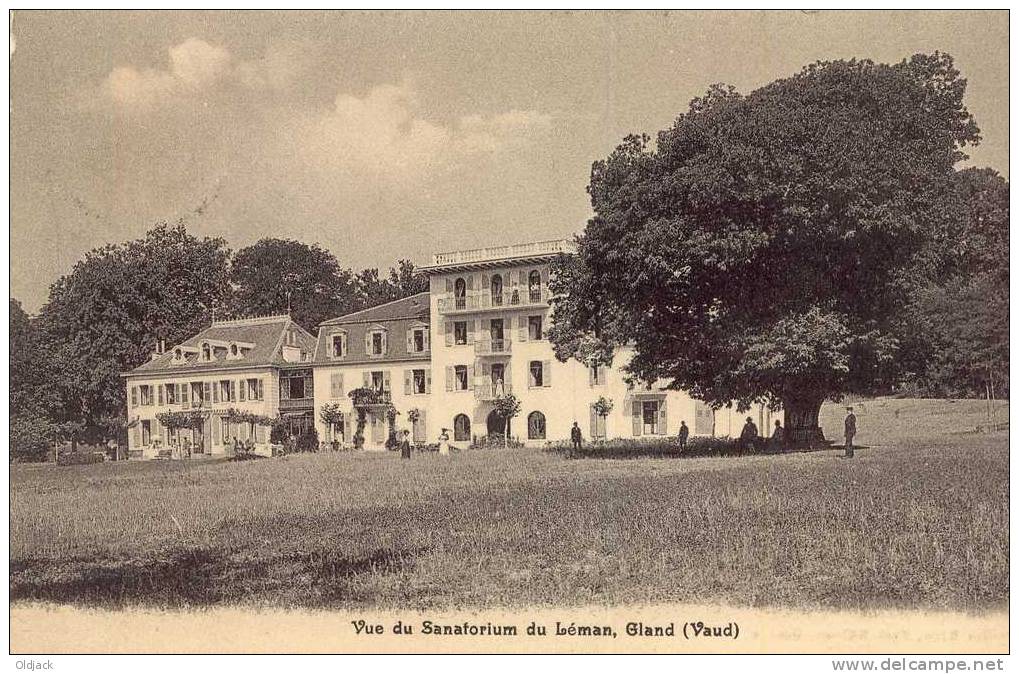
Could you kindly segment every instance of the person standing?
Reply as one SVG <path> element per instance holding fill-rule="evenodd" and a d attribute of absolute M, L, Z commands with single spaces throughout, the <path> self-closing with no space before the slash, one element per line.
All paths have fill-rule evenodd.
<path fill-rule="evenodd" d="M 853 440 L 856 434 L 856 417 L 853 411 L 853 407 L 846 407 L 847 413 L 844 426 L 845 446 L 845 458 L 854 458 L 854 453 Z"/>
<path fill-rule="evenodd" d="M 448 429 L 442 427 L 438 442 L 438 450 L 440 455 L 447 456 L 450 454 L 449 447 L 449 440 Z"/>
<path fill-rule="evenodd" d="M 400 444 L 401 454 L 402 459 L 411 459 L 411 447 L 409 437 L 409 431 L 405 429 L 403 432 L 403 436 L 402 440 Z"/>
<path fill-rule="evenodd" d="M 571 455 L 579 454 L 582 444 L 582 432 L 579 426 L 578 422 L 574 421 L 571 431 Z"/>
<path fill-rule="evenodd" d="M 679 442 L 680 451 L 681 453 L 685 452 L 689 435 L 689 429 L 684 420 L 682 420 L 680 425 L 678 438 Z"/>
<path fill-rule="evenodd" d="M 748 451 L 753 453 L 758 438 L 759 432 L 751 417 L 747 416 L 745 424 L 741 432 L 740 439 L 740 449 L 744 452 Z"/>

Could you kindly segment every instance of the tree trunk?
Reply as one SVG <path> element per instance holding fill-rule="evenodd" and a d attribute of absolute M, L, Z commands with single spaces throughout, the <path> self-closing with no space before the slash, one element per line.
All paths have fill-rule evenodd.
<path fill-rule="evenodd" d="M 786 441 L 788 445 L 795 447 L 811 447 L 826 443 L 823 432 L 818 423 L 819 411 L 824 399 L 820 397 L 799 397 L 783 399 L 783 404 L 785 415 L 786 431 Z"/>

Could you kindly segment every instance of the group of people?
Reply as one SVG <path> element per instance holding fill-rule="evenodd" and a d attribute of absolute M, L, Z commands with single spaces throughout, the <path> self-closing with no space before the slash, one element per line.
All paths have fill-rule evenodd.
<path fill-rule="evenodd" d="M 783 448 L 787 445 L 785 431 L 780 420 L 776 420 L 770 439 L 762 440 L 757 426 L 749 415 L 736 443 L 740 453 L 753 453 L 763 446 L 763 442 L 769 442 L 774 448 Z M 856 419 L 853 408 L 849 405 L 844 423 L 845 458 L 854 458 L 853 440 L 856 434 Z M 582 451 L 583 435 L 578 423 L 574 421 L 571 430 L 568 456 L 572 457 Z M 678 438 L 681 453 L 686 451 L 690 432 L 685 420 L 680 422 Z M 404 430 L 400 446 L 402 458 L 409 459 L 411 455 L 411 444 L 408 430 Z M 448 429 L 443 428 L 439 437 L 439 455 L 449 455 L 449 440 Z"/>

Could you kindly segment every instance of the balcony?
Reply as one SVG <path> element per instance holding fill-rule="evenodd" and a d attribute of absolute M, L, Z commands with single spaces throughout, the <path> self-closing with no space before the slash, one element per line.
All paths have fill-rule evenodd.
<path fill-rule="evenodd" d="M 542 286 L 529 289 L 523 288 L 508 290 L 501 293 L 478 293 L 457 297 L 448 294 L 438 297 L 438 310 L 440 314 L 449 315 L 519 308 L 531 308 L 536 307 L 547 308 L 549 300 L 549 293 L 547 287 Z"/>
<path fill-rule="evenodd" d="M 512 394 L 512 384 L 499 381 L 493 384 L 488 378 L 483 378 L 475 383 L 474 390 L 476 399 L 480 401 L 492 401 L 501 396 Z"/>
<path fill-rule="evenodd" d="M 508 356 L 511 351 L 511 341 L 508 339 L 480 339 L 475 341 L 475 354 L 478 356 Z"/>
<path fill-rule="evenodd" d="M 391 392 L 372 388 L 362 388 L 351 391 L 350 394 L 354 407 L 364 407 L 387 406 L 391 404 Z"/>
<path fill-rule="evenodd" d="M 301 398 L 279 399 L 279 411 L 302 410 L 310 409 L 314 407 L 314 399 L 310 397 L 305 398 Z"/>
<path fill-rule="evenodd" d="M 465 264 L 525 257 L 546 256 L 576 253 L 576 244 L 571 240 L 551 240 L 547 241 L 534 242 L 512 245 L 488 247 L 476 249 L 439 253 L 433 255 L 433 266 Z"/>

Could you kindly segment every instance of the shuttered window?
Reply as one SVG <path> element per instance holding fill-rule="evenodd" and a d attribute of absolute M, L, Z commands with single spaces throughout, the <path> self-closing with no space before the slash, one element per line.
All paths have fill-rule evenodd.
<path fill-rule="evenodd" d="M 340 399 L 343 395 L 343 373 L 330 373 L 330 397 L 333 399 Z"/>

